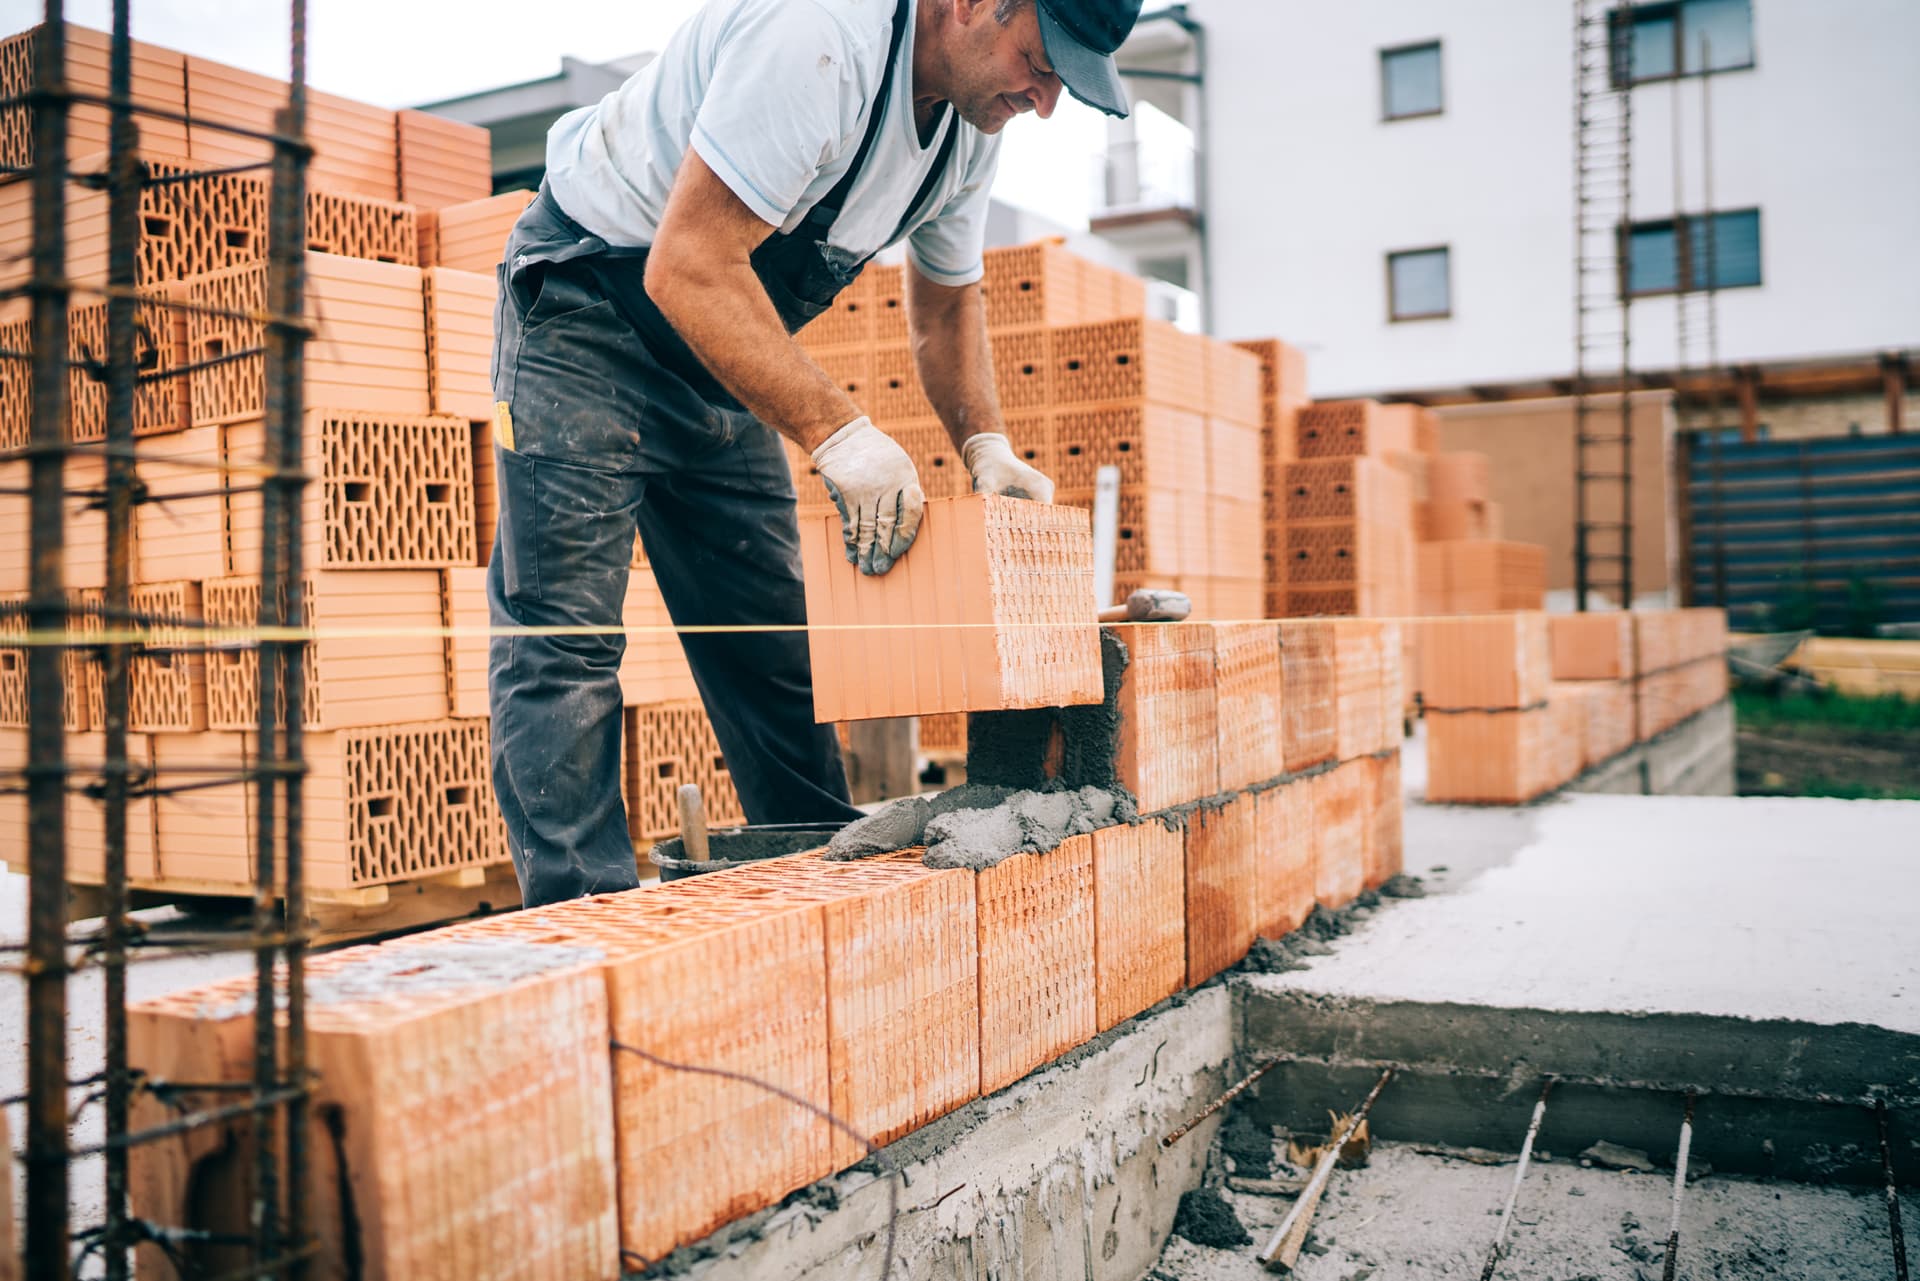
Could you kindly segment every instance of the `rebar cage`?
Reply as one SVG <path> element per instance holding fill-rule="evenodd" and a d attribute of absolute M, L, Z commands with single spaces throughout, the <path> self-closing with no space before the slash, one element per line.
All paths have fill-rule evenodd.
<path fill-rule="evenodd" d="M 0 247 L 0 256 L 32 266 L 25 283 L 0 292 L 0 305 L 31 314 L 0 362 L 30 368 L 31 411 L 28 438 L 0 445 L 0 463 L 24 464 L 30 526 L 27 600 L 3 607 L 25 661 L 26 763 L 0 773 L 0 791 L 26 810 L 26 848 L 4 856 L 29 874 L 27 941 L 9 945 L 26 988 L 26 1077 L 24 1140 L 24 1275 L 38 1279 L 130 1276 L 136 1246 L 160 1251 L 182 1276 L 299 1276 L 313 1251 L 306 1218 L 308 1077 L 302 976 L 308 939 L 302 870 L 303 674 L 301 533 L 304 241 L 307 171 L 304 0 L 290 0 L 289 93 L 277 117 L 245 128 L 134 100 L 128 0 L 114 0 L 107 93 L 79 91 L 72 80 L 62 0 L 46 0 L 30 68 L 0 73 L 0 112 L 14 119 L 3 182 L 31 183 L 32 243 Z M 141 162 L 141 128 L 149 121 L 242 136 L 271 149 L 270 174 L 267 311 L 230 317 L 264 326 L 263 347 L 211 357 L 209 364 L 265 354 L 265 462 L 236 486 L 231 470 L 208 461 L 207 493 L 255 492 L 263 508 L 258 628 L 238 636 L 135 608 L 129 585 L 135 509 L 153 500 L 139 480 L 145 447 L 135 437 L 136 398 L 163 377 L 136 348 L 149 306 L 165 307 L 162 324 L 195 309 L 182 298 L 155 299 L 137 287 L 142 191 L 165 183 L 202 181 L 213 174 L 163 172 Z M 130 801 L 219 786 L 249 788 L 255 810 L 250 929 L 153 934 L 129 914 L 128 815 Z M 253 953 L 255 1009 L 276 1012 L 253 1020 L 250 1079 L 240 1085 L 152 1078 L 128 1066 L 128 967 L 143 960 L 225 951 Z M 242 645 L 259 654 L 257 751 L 244 770 L 216 763 L 169 765 L 166 776 L 128 754 L 130 667 L 136 657 L 206 654 Z M 130 1203 L 129 1165 L 139 1147 L 202 1129 L 240 1135 L 249 1158 L 248 1204 L 229 1208 L 227 1233 L 136 1219 Z M 68 192 L 105 189 L 109 218 L 106 280 L 69 278 Z M 98 921 L 69 928 L 69 822 L 76 813 L 104 826 Z M 65 581 L 66 516 L 74 506 L 106 516 L 105 591 L 72 596 Z M 98 760 L 72 761 L 64 713 L 75 656 L 99 661 L 102 749 Z M 99 975 L 103 1061 L 93 1068 L 68 1036 L 71 986 Z M 79 173 L 70 162 L 70 113 L 106 110 L 110 142 L 105 172 Z M 105 302 L 104 348 L 75 353 L 68 309 L 77 298 Z M 104 440 L 75 440 L 73 388 L 104 397 Z M 98 1213 L 75 1214 L 75 1185 L 99 1177 L 103 1190 Z M 76 482 L 68 463 L 89 457 L 105 480 Z"/>

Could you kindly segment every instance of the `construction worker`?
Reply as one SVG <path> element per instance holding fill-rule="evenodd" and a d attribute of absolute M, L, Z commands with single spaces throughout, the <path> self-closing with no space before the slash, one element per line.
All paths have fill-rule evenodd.
<path fill-rule="evenodd" d="M 984 228 L 1003 126 L 1024 111 L 1050 116 L 1063 90 L 1115 116 L 1128 108 L 1112 56 L 1137 20 L 1141 0 L 707 0 L 652 63 L 598 103 L 563 116 L 547 137 L 548 178 L 512 232 L 502 266 L 493 371 L 499 523 L 487 580 L 493 625 L 532 631 L 495 636 L 490 653 L 493 772 L 526 905 L 633 887 L 638 876 L 621 793 L 621 624 L 636 528 L 675 625 L 747 629 L 682 635 L 684 650 L 750 822 L 839 822 L 855 818 L 833 728 L 815 724 L 805 634 L 751 629 L 805 623 L 794 494 L 781 434 L 808 450 L 841 512 L 847 556 L 865 574 L 883 574 L 912 545 L 925 503 L 912 461 L 793 340 L 883 247 L 907 240 L 907 309 L 919 375 L 979 491 L 1051 501 L 1052 481 L 1015 457 L 1002 431 L 980 289 Z"/>

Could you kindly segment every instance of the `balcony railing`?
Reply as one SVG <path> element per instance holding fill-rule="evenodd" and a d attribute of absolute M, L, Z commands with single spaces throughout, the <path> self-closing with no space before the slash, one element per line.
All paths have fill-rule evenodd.
<path fill-rule="evenodd" d="M 1093 218 L 1167 210 L 1191 212 L 1196 208 L 1195 151 L 1190 143 L 1167 140 L 1138 139 L 1112 146 L 1104 155 L 1095 157 L 1092 209 Z"/>

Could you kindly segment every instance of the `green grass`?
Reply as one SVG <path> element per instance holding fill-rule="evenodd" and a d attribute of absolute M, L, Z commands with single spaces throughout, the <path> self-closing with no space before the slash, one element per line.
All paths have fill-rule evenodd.
<path fill-rule="evenodd" d="M 1833 798 L 1855 800 L 1873 799 L 1896 800 L 1920 800 L 1920 785 L 1908 786 L 1877 786 L 1849 780 L 1837 780 L 1815 775 L 1804 778 L 1795 794 L 1800 796 Z"/>
<path fill-rule="evenodd" d="M 1760 731 L 1791 727 L 1821 727 L 1886 734 L 1920 734 L 1920 701 L 1892 694 L 1873 697 L 1833 693 L 1816 696 L 1801 694 L 1776 695 L 1741 689 L 1732 693 L 1739 724 Z"/>

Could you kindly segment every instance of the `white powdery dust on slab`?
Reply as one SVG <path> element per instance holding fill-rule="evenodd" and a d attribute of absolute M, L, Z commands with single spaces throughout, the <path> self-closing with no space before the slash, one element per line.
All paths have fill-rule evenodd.
<path fill-rule="evenodd" d="M 1912 913 L 1920 895 L 1920 802 L 1572 795 L 1530 810 L 1409 812 L 1408 869 L 1428 874 L 1430 897 L 1401 903 L 1304 971 L 1274 981 L 1292 989 L 1330 995 L 1576 1011 L 1687 1013 L 1832 1024 L 1855 1022 L 1920 1034 L 1920 947 L 1913 944 Z M 1478 873 L 1418 849 L 1428 817 L 1453 854 L 1472 844 L 1463 827 L 1485 825 L 1487 845 L 1512 851 Z"/>

